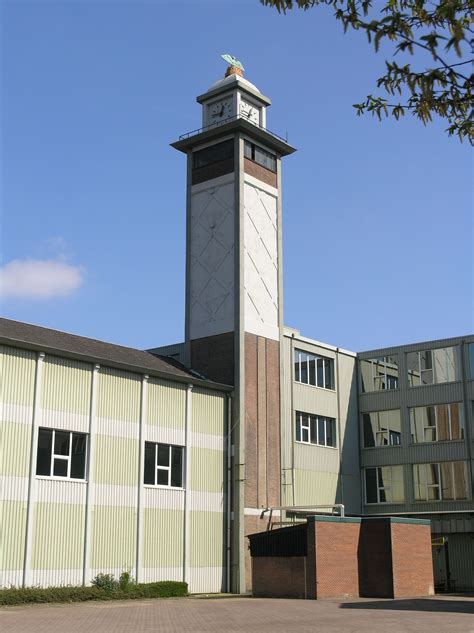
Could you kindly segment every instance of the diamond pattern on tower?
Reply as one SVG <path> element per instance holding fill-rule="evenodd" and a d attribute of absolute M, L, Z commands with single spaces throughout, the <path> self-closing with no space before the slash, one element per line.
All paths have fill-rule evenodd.
<path fill-rule="evenodd" d="M 190 290 L 190 338 L 198 338 L 234 330 L 234 184 L 232 182 L 206 189 L 192 195 L 191 210 Z"/>
<path fill-rule="evenodd" d="M 244 197 L 245 226 L 244 230 L 245 238 L 244 242 L 245 262 L 244 266 L 245 316 L 245 331 L 278 340 L 278 245 L 277 212 L 277 198 L 251 184 L 245 182 Z"/>

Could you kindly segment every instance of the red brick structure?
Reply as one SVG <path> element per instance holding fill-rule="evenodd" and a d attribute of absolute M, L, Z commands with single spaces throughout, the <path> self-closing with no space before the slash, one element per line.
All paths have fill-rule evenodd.
<path fill-rule="evenodd" d="M 357 596 L 389 598 L 424 596 L 435 594 L 431 556 L 430 521 L 387 517 L 375 518 L 348 518 L 315 516 L 309 517 L 306 524 L 249 535 L 252 560 L 253 595 L 261 597 L 289 597 L 313 599 L 359 597 Z"/>

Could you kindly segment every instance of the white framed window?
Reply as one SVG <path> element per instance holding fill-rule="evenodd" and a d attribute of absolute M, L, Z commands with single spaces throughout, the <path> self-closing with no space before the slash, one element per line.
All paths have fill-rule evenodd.
<path fill-rule="evenodd" d="M 319 387 L 325 389 L 334 390 L 334 359 L 323 357 L 305 352 L 301 350 L 295 349 L 294 354 L 294 380 L 301 383 Z"/>
<path fill-rule="evenodd" d="M 392 355 L 360 360 L 359 366 L 360 372 L 360 387 L 362 392 L 367 392 L 385 390 L 399 389 L 399 371 L 398 354 Z"/>
<path fill-rule="evenodd" d="M 176 488 L 183 488 L 183 467 L 184 447 L 158 443 L 145 442 L 144 477 L 144 484 L 154 486 L 160 486 Z"/>
<path fill-rule="evenodd" d="M 296 429 L 295 438 L 297 442 L 329 447 L 336 447 L 336 423 L 335 419 L 323 416 L 309 414 L 296 411 Z"/>
<path fill-rule="evenodd" d="M 422 443 L 460 440 L 464 439 L 464 420 L 462 403 L 452 403 L 448 404 L 410 408 L 410 413 L 411 433 L 412 443 Z"/>
<path fill-rule="evenodd" d="M 370 504 L 393 503 L 391 504 L 403 503 L 404 499 L 404 491 L 403 466 L 399 465 L 395 466 L 384 466 L 365 469 L 365 481 L 366 503 Z"/>
<path fill-rule="evenodd" d="M 401 418 L 400 409 L 370 412 L 362 414 L 363 428 L 364 447 L 397 446 L 401 445 Z"/>
<path fill-rule="evenodd" d="M 423 501 L 427 502 L 440 501 L 463 500 L 468 499 L 467 468 L 466 462 L 459 461 L 457 462 L 445 462 L 413 465 L 414 487 L 414 493 L 415 501 Z"/>
<path fill-rule="evenodd" d="M 457 347 L 440 348 L 407 353 L 407 365 L 409 386 L 411 387 L 443 383 L 456 381 L 458 377 Z"/>
<path fill-rule="evenodd" d="M 38 441 L 36 471 L 36 475 L 40 476 L 65 479 L 85 480 L 87 445 L 87 435 L 85 434 L 68 431 L 40 427 L 38 430 Z"/>

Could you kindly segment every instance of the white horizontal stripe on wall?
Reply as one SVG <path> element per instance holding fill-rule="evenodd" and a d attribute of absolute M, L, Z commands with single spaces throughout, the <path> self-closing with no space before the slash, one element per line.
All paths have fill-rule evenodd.
<path fill-rule="evenodd" d="M 42 409 L 40 426 L 84 433 L 88 433 L 89 420 L 87 415 L 80 414 L 69 412 L 58 411 L 46 409 Z"/>
<path fill-rule="evenodd" d="M 245 507 L 244 510 L 244 514 L 248 516 L 260 516 L 265 508 L 255 508 Z M 273 510 L 272 515 L 273 516 L 280 516 L 281 512 L 280 510 Z M 269 514 L 268 510 L 263 516 L 263 518 L 268 518 Z"/>
<path fill-rule="evenodd" d="M 37 492 L 36 501 L 41 502 L 69 504 L 77 504 L 81 505 L 85 504 L 86 492 L 86 482 L 69 480 L 57 480 L 38 477 L 36 479 Z"/>
<path fill-rule="evenodd" d="M 181 446 L 185 445 L 185 434 L 184 429 L 176 429 L 169 427 L 163 427 L 155 425 L 150 425 L 146 424 L 144 428 L 144 440 L 149 442 L 169 444 Z"/>
<path fill-rule="evenodd" d="M 119 420 L 97 417 L 96 424 L 96 434 L 115 437 L 119 437 L 131 439 L 138 439 L 138 423 L 134 422 L 121 421 Z"/>
<path fill-rule="evenodd" d="M 223 437 L 219 435 L 215 435 L 198 433 L 190 433 L 190 442 L 193 447 L 203 448 L 221 451 L 225 450 L 224 449 L 224 441 Z"/>
<path fill-rule="evenodd" d="M 43 570 L 31 569 L 31 586 L 35 586 L 39 585 L 43 587 L 60 586 L 65 585 L 78 586 L 82 584 L 82 569 L 75 569 Z"/>
<path fill-rule="evenodd" d="M 178 567 L 162 568 L 150 568 L 142 567 L 141 576 L 142 574 L 142 582 L 146 583 L 150 582 L 154 582 L 167 580 L 178 581 L 182 581 L 183 575 L 183 566 Z"/>
<path fill-rule="evenodd" d="M 22 501 L 27 502 L 28 492 L 28 477 L 2 476 L 2 482 L 0 494 L 2 500 L 9 501 Z"/>
<path fill-rule="evenodd" d="M 137 495 L 138 491 L 137 486 L 130 486 L 107 484 L 94 484 L 94 505 L 99 506 L 130 507 L 137 507 Z"/>
<path fill-rule="evenodd" d="M 218 567 L 189 567 L 188 572 L 189 576 L 189 591 L 192 593 L 219 593 L 225 591 L 225 583 L 226 571 L 224 566 L 220 566 Z"/>
<path fill-rule="evenodd" d="M 190 490 L 189 493 L 190 510 L 216 512 L 224 512 L 224 497 L 223 493 L 217 492 L 208 492 L 194 491 Z"/>
<path fill-rule="evenodd" d="M 143 508 L 155 508 L 177 510 L 184 510 L 184 490 L 180 489 L 149 487 L 144 487 L 143 496 Z"/>
<path fill-rule="evenodd" d="M 16 587 L 20 587 L 22 583 L 23 577 L 23 570 L 22 569 L 18 570 L 10 570 L 0 571 L 0 586 L 5 588 Z"/>
<path fill-rule="evenodd" d="M 22 424 L 32 424 L 33 407 L 31 406 L 20 405 L 11 403 L 1 403 L 0 408 L 0 420 L 7 422 L 14 422 Z"/>

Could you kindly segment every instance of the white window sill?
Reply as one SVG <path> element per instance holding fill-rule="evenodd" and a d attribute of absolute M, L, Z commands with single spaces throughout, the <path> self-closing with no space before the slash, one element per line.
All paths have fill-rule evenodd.
<path fill-rule="evenodd" d="M 323 391 L 326 392 L 336 393 L 336 389 L 332 388 L 329 388 L 321 387 L 317 385 L 313 385 L 309 383 L 305 383 L 297 380 L 294 380 L 295 383 L 306 387 L 310 387 L 314 389 L 318 389 Z"/>
<path fill-rule="evenodd" d="M 42 475 L 36 475 L 36 479 L 41 480 L 57 481 L 70 482 L 86 484 L 89 482 L 85 479 L 78 479 L 67 477 L 48 476 Z"/>
<path fill-rule="evenodd" d="M 303 445 L 318 448 L 337 450 L 338 450 L 338 447 L 324 445 L 308 442 L 301 441 L 295 440 L 295 443 L 299 445 Z"/>
<path fill-rule="evenodd" d="M 143 484 L 143 487 L 149 489 L 161 489 L 166 490 L 181 491 L 185 491 L 186 489 L 182 487 L 177 487 L 161 485 Z"/>

